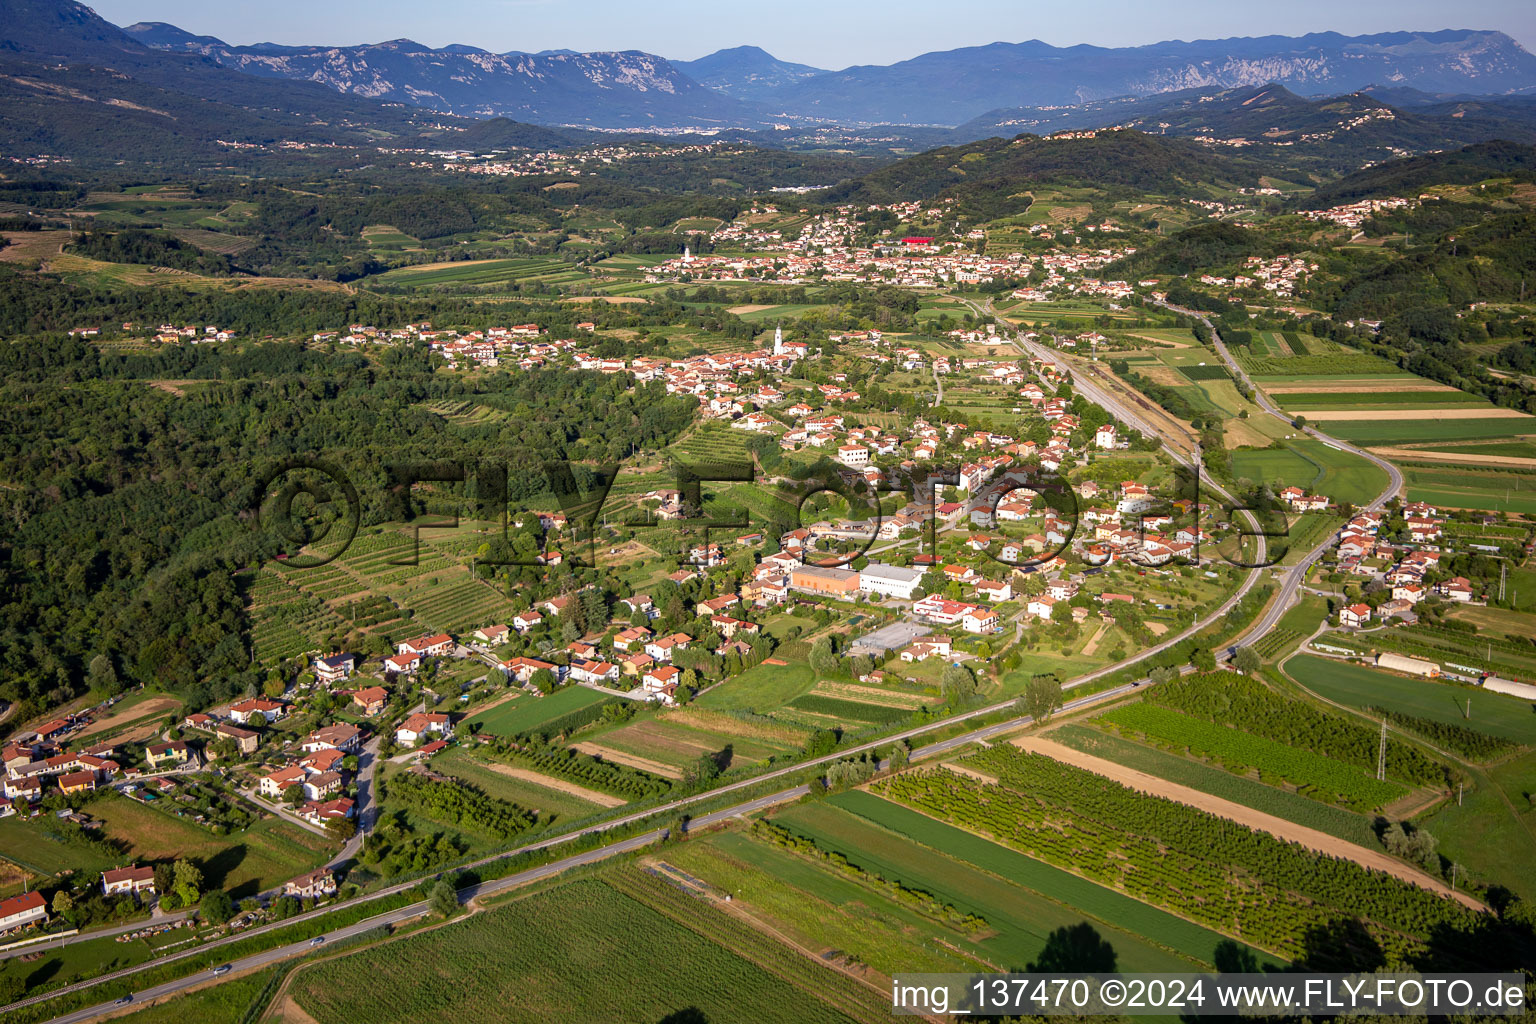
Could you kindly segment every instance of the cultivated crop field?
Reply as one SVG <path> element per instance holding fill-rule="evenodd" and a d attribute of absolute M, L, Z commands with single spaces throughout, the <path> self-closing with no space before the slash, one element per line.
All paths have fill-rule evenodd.
<path fill-rule="evenodd" d="M 1376 356 L 1353 352 L 1336 354 L 1283 357 L 1257 357 L 1238 350 L 1234 354 L 1242 368 L 1262 385 L 1272 380 L 1313 377 L 1336 377 L 1342 375 L 1361 375 L 1379 378 L 1401 373 L 1396 365 Z M 1417 379 L 1411 374 L 1402 373 L 1403 379 Z"/>
<path fill-rule="evenodd" d="M 555 779 L 545 779 L 533 772 L 514 774 L 501 770 L 504 766 L 489 762 L 458 748 L 438 754 L 432 761 L 432 769 L 472 784 L 490 796 L 536 811 L 542 824 L 579 820 L 595 814 L 612 805 L 606 798 L 599 802 L 582 798 Z"/>
<path fill-rule="evenodd" d="M 1445 411 L 1443 416 L 1432 411 L 1423 415 L 1406 415 L 1402 418 L 1390 418 L 1380 413 L 1361 413 L 1364 418 L 1351 420 L 1329 419 L 1325 428 L 1329 434 L 1362 446 L 1379 446 L 1409 444 L 1414 442 L 1495 439 L 1530 433 L 1536 429 L 1536 419 L 1517 415 L 1502 415 L 1490 418 L 1460 418 L 1455 411 Z M 1393 416 L 1399 415 L 1399 411 L 1394 409 Z"/>
<path fill-rule="evenodd" d="M 663 716 L 641 719 L 609 731 L 593 735 L 592 740 L 605 748 L 659 763 L 681 772 L 697 763 L 701 756 L 721 754 L 729 748 L 729 763 L 738 766 L 759 762 L 791 750 L 791 744 L 695 728 L 673 721 L 670 716 Z"/>
<path fill-rule="evenodd" d="M 1299 792 L 1329 803 L 1339 803 L 1362 812 L 1382 807 L 1403 795 L 1406 789 L 1395 783 L 1378 781 L 1362 769 L 1341 764 L 1329 758 L 1149 704 L 1139 703 L 1118 708 L 1100 717 L 1101 721 L 1167 749 L 1182 750 L 1240 773 L 1256 769 L 1261 780 L 1273 785 L 1286 784 L 1295 786 Z"/>
<path fill-rule="evenodd" d="M 320 1024 L 354 1024 L 359 1020 L 388 1024 L 450 1018 L 463 1024 L 539 1024 L 556 1019 L 631 1024 L 640 1021 L 661 1021 L 690 1008 L 699 1015 L 672 1020 L 748 1020 L 765 1024 L 844 1024 L 852 1020 L 875 1020 L 876 995 L 857 993 L 840 974 L 782 946 L 779 955 L 748 927 L 687 896 L 648 892 L 645 882 L 627 883 L 624 892 L 600 880 L 571 881 L 461 922 L 334 959 L 304 970 L 293 982 L 294 1000 Z M 863 1013 L 854 1018 L 832 1007 L 823 996 Z M 642 950 L 665 951 L 666 970 Z M 721 938 L 745 947 L 740 954 L 720 942 Z M 662 910 L 631 894 L 639 889 Z M 687 926 L 672 917 L 690 911 Z M 851 991 L 839 999 L 830 988 Z"/>
<path fill-rule="evenodd" d="M 1536 514 L 1536 474 L 1482 471 L 1472 467 L 1427 467 L 1414 465 L 1403 467 L 1409 501 L 1426 501 L 1445 508 L 1467 508 L 1528 514 Z"/>
<path fill-rule="evenodd" d="M 826 801 L 797 806 L 774 817 L 774 822 L 815 840 L 821 848 L 845 855 L 852 863 L 980 915 L 997 934 L 974 941 L 976 950 L 990 962 L 1022 970 L 1040 951 L 1051 930 L 1088 920 L 1114 946 L 1123 970 L 1182 970 L 1191 961 L 1206 963 L 1222 937 L 1079 878 L 865 792 L 852 791 Z"/>
<path fill-rule="evenodd" d="M 941 769 L 916 770 L 875 784 L 875 790 L 942 820 L 988 835 L 1031 856 L 1051 862 L 1200 923 L 1291 958 L 1304 951 L 1303 933 L 1342 914 L 1357 918 L 1381 946 L 1387 964 L 1402 963 L 1420 952 L 1432 928 L 1472 928 L 1476 916 L 1466 907 L 1388 875 L 1322 856 L 1184 805 L 1137 793 L 1114 782 L 1004 744 L 963 759 L 960 764 L 1000 780 L 997 786 Z M 1234 870 L 1245 878 L 1242 887 L 1232 885 Z"/>
<path fill-rule="evenodd" d="M 1354 707 L 1380 707 L 1450 724 L 1462 725 L 1527 745 L 1536 745 L 1536 714 L 1532 714 L 1528 701 L 1471 687 L 1412 678 L 1304 653 L 1285 662 L 1285 672 L 1303 685 L 1329 699 Z M 1464 717 L 1470 700 L 1471 719 Z"/>
<path fill-rule="evenodd" d="M 1254 780 L 1216 766 L 1085 725 L 1063 725 L 1044 734 L 1046 738 L 1085 753 L 1234 802 L 1242 804 L 1371 849 L 1379 842 L 1372 826 L 1372 816 L 1363 815 Z"/>

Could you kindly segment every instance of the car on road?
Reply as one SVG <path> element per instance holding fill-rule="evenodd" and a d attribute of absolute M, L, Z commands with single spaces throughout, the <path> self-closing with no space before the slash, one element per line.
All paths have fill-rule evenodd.
<path fill-rule="evenodd" d="M 325 940 L 325 936 L 315 936 L 310 942 L 310 946 L 316 946 L 322 944 Z"/>
<path fill-rule="evenodd" d="M 214 976 L 221 976 L 229 972 L 233 968 L 229 963 L 215 968 L 211 971 Z"/>
<path fill-rule="evenodd" d="M 116 1000 L 114 1005 L 123 1005 L 133 1002 L 133 994 L 127 994 Z"/>

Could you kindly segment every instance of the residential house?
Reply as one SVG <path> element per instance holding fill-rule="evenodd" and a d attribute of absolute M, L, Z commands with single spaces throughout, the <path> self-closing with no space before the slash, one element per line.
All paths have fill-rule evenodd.
<path fill-rule="evenodd" d="M 236 724 L 267 724 L 281 718 L 286 712 L 286 705 L 281 702 L 264 698 L 248 698 L 232 705 L 230 709 L 230 717 Z"/>
<path fill-rule="evenodd" d="M 46 924 L 48 918 L 45 898 L 40 892 L 34 891 L 0 901 L 0 933 L 36 924 Z"/>
<path fill-rule="evenodd" d="M 384 658 L 384 667 L 386 672 L 395 675 L 410 675 L 418 671 L 422 660 L 421 655 L 414 652 L 406 652 Z"/>
<path fill-rule="evenodd" d="M 102 875 L 102 886 L 103 894 L 108 896 L 126 893 L 137 895 L 146 892 L 155 894 L 154 868 L 150 866 L 135 866 L 104 871 Z"/>
<path fill-rule="evenodd" d="M 62 792 L 67 795 L 91 791 L 96 788 L 98 780 L 97 772 L 93 770 L 85 770 L 66 774 L 60 777 L 59 786 Z"/>
<path fill-rule="evenodd" d="M 421 637 L 396 644 L 396 654 L 415 654 L 422 657 L 435 656 L 445 656 L 453 650 L 455 645 L 452 637 L 445 633 Z"/>
<path fill-rule="evenodd" d="M 372 686 L 354 692 L 352 696 L 352 704 L 367 717 L 372 717 L 382 712 L 386 706 L 389 696 L 388 691 L 380 686 Z"/>
<path fill-rule="evenodd" d="M 173 741 L 164 743 L 150 745 L 146 749 L 146 758 L 151 768 L 158 769 L 164 765 L 186 764 L 190 756 L 190 749 L 184 741 Z"/>
<path fill-rule="evenodd" d="M 313 731 L 307 735 L 301 746 L 302 752 L 311 753 L 331 749 L 339 750 L 348 753 L 356 753 L 362 749 L 362 731 L 350 724 L 340 723 Z"/>
<path fill-rule="evenodd" d="M 313 669 L 317 681 L 328 684 L 346 680 L 355 669 L 355 657 L 345 652 L 314 658 Z"/>
<path fill-rule="evenodd" d="M 328 868 L 320 868 L 285 883 L 283 887 L 283 895 L 302 899 L 315 899 L 332 896 L 337 892 L 338 887 L 334 872 Z"/>
<path fill-rule="evenodd" d="M 342 785 L 342 776 L 337 771 L 328 771 L 310 775 L 301 782 L 302 789 L 307 802 L 317 802 L 340 790 Z"/>
<path fill-rule="evenodd" d="M 502 624 L 496 624 L 479 628 L 471 635 L 476 639 L 489 646 L 499 645 L 505 643 L 510 634 L 509 626 Z"/>
<path fill-rule="evenodd" d="M 302 783 L 306 778 L 308 773 L 301 766 L 293 765 L 272 772 L 260 778 L 257 789 L 261 795 L 270 799 L 282 799 L 284 793 L 289 787 Z"/>
<path fill-rule="evenodd" d="M 216 730 L 216 735 L 221 738 L 232 740 L 236 745 L 238 752 L 244 756 L 255 752 L 259 743 L 259 737 L 258 733 L 227 723 L 220 723 Z"/>
<path fill-rule="evenodd" d="M 450 731 L 450 716 L 443 713 L 416 713 L 409 716 L 397 727 L 395 735 L 396 742 L 401 745 L 414 745 L 431 734 L 443 735 Z"/>
<path fill-rule="evenodd" d="M 1340 624 L 1347 627 L 1361 627 L 1371 619 L 1372 613 L 1371 607 L 1363 603 L 1359 603 L 1342 608 L 1339 613 Z"/>

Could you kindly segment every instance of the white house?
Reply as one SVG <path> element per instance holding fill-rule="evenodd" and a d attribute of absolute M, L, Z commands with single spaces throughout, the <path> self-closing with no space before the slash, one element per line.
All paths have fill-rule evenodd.
<path fill-rule="evenodd" d="M 450 716 L 442 713 L 415 713 L 406 718 L 396 729 L 396 742 L 401 745 L 413 745 L 431 734 L 445 735 L 450 729 Z"/>
<path fill-rule="evenodd" d="M 1360 602 L 1342 609 L 1339 614 L 1341 626 L 1360 627 L 1370 620 L 1372 613 L 1371 608 L 1367 605 Z"/>

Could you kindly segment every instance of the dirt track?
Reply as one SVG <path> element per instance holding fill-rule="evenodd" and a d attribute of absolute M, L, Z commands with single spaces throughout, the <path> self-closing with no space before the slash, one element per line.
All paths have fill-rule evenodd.
<path fill-rule="evenodd" d="M 1442 462 L 1467 466 L 1479 465 L 1536 468 L 1536 458 L 1475 453 L 1458 453 L 1446 451 L 1434 451 L 1393 447 L 1372 447 L 1370 451 L 1379 456 L 1391 459 L 1409 459 L 1430 462 Z"/>
<path fill-rule="evenodd" d="M 1079 751 L 1047 739 L 1027 736 L 1014 739 L 1013 743 L 1021 748 L 1094 773 L 1137 791 L 1175 801 L 1333 857 L 1350 860 L 1365 867 L 1385 872 L 1405 881 L 1440 894 L 1450 896 L 1476 910 L 1487 909 L 1467 894 L 1453 891 L 1441 881 L 1382 852 L 1359 846 L 1317 830 L 1175 783 Z"/>
<path fill-rule="evenodd" d="M 646 758 L 605 747 L 593 742 L 588 741 L 574 744 L 574 749 L 620 765 L 635 768 L 656 775 L 671 779 L 680 779 L 683 775 L 677 768 Z"/>
<path fill-rule="evenodd" d="M 494 772 L 515 779 L 570 795 L 608 808 L 621 806 L 628 801 L 622 798 L 529 770 L 492 762 L 486 766 Z"/>

